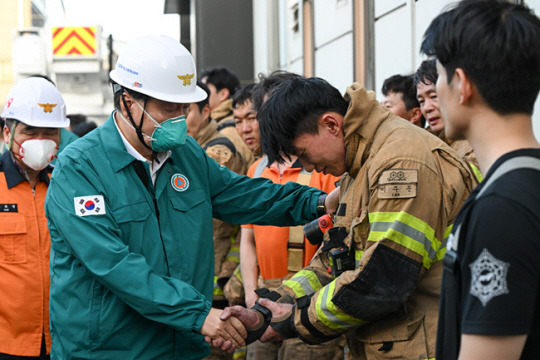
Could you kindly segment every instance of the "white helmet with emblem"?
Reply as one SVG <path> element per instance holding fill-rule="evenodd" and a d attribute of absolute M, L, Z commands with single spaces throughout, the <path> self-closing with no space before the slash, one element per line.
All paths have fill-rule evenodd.
<path fill-rule="evenodd" d="M 49 81 L 40 77 L 32 77 L 21 80 L 13 87 L 8 94 L 1 117 L 6 118 L 15 119 L 27 125 L 37 127 L 61 128 L 69 126 L 70 121 L 66 116 L 66 108 L 65 103 L 60 93 L 54 85 Z"/>
<path fill-rule="evenodd" d="M 169 37 L 161 35 L 151 35 L 135 39 L 122 51 L 118 59 L 115 69 L 110 72 L 110 78 L 115 82 L 125 88 L 133 90 L 159 100 L 176 103 L 192 103 L 204 100 L 207 96 L 206 92 L 196 85 L 197 77 L 194 59 L 187 49 L 179 42 Z"/>

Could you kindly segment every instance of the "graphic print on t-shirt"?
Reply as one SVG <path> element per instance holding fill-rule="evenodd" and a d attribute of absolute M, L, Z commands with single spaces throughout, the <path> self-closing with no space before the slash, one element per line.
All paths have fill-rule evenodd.
<path fill-rule="evenodd" d="M 500 295 L 509 293 L 507 282 L 507 275 L 510 264 L 497 259 L 485 248 L 473 263 L 469 264 L 471 271 L 471 284 L 470 293 L 474 296 L 478 297 L 484 307 L 493 298 Z"/>

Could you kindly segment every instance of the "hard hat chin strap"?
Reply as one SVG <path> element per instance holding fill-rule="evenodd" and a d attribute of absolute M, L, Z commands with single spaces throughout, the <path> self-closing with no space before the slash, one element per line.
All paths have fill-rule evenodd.
<path fill-rule="evenodd" d="M 8 147 L 9 151 L 12 152 L 13 141 L 14 141 L 15 130 L 17 126 L 18 122 L 17 120 L 13 120 L 13 124 L 11 128 L 9 126 L 8 128 L 10 132 L 10 135 Z"/>
<path fill-rule="evenodd" d="M 152 151 L 153 154 L 152 157 L 156 156 L 154 155 L 155 151 L 145 142 L 142 131 L 142 127 L 144 116 L 144 111 L 142 112 L 140 120 L 139 125 L 136 124 L 127 105 L 127 103 L 123 94 L 121 95 L 124 107 L 125 108 L 128 115 L 128 117 L 134 128 L 136 132 L 138 138 L 141 143 L 144 146 L 148 149 Z M 148 98 L 145 98 L 144 103 L 144 105 L 143 110 L 146 106 L 146 105 Z"/>

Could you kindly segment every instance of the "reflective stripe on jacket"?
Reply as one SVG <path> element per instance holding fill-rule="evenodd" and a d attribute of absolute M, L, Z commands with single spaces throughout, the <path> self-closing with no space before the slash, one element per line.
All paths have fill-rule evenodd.
<path fill-rule="evenodd" d="M 328 273 L 328 252 L 321 253 L 308 267 L 284 283 L 280 291 L 294 298 L 309 295 L 296 305 L 294 315 L 295 331 L 306 341 L 317 344 L 347 332 L 351 338 L 350 348 L 354 358 L 365 359 L 399 356 L 406 358 L 425 359 L 434 357 L 442 263 L 446 240 L 457 212 L 475 184 L 474 177 L 466 165 L 454 151 L 440 140 L 421 129 L 394 116 L 374 99 L 374 94 L 366 92 L 359 84 L 353 84 L 347 91 L 351 101 L 344 123 L 348 173 L 341 178 L 340 203 L 335 220 L 334 228 L 344 227 L 348 233 L 345 244 L 353 250 L 357 269 L 346 271 L 335 279 Z"/>

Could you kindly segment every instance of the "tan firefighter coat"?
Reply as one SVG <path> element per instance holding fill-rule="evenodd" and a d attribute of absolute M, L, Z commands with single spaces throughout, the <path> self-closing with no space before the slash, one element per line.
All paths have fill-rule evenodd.
<path fill-rule="evenodd" d="M 278 290 L 283 296 L 281 301 L 296 297 L 296 305 L 293 309 L 294 329 L 303 340 L 310 343 L 321 343 L 346 332 L 353 359 L 393 358 L 422 359 L 434 358 L 439 297 L 446 239 L 460 207 L 475 184 L 473 175 L 468 167 L 454 151 L 437 137 L 395 116 L 376 101 L 372 92 L 368 92 L 356 83 L 348 88 L 346 96 L 350 99 L 349 109 L 344 119 L 344 135 L 348 173 L 341 178 L 340 201 L 331 238 L 329 231 L 325 236 L 325 243 L 335 240 L 340 229 L 346 234 L 344 244 L 352 250 L 354 270 L 346 271 L 334 279 L 329 272 L 329 248 L 319 252 L 309 266 L 284 283 Z"/>

